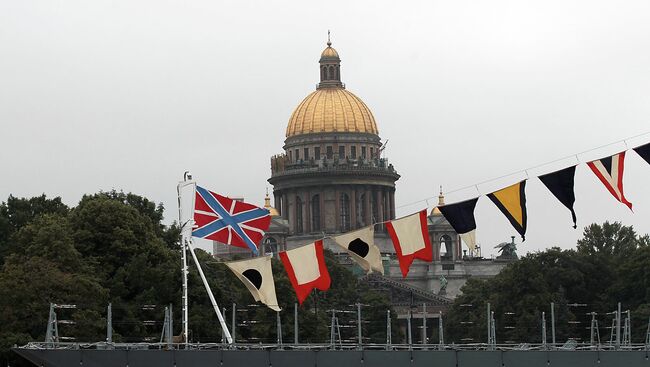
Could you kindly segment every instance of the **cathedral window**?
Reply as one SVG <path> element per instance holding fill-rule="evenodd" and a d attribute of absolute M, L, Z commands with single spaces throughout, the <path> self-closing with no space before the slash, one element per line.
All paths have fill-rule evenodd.
<path fill-rule="evenodd" d="M 332 159 L 333 157 L 333 148 L 332 146 L 328 146 L 327 145 L 326 150 L 327 159 Z"/>
<path fill-rule="evenodd" d="M 314 157 L 316 160 L 320 160 L 321 158 L 321 156 L 320 147 L 315 147 L 314 150 Z"/>
<path fill-rule="evenodd" d="M 339 146 L 339 159 L 344 159 L 345 157 L 345 146 Z"/>
<path fill-rule="evenodd" d="M 305 160 L 309 160 L 309 148 L 304 148 L 304 158 Z"/>
<path fill-rule="evenodd" d="M 292 162 L 293 160 L 292 150 L 291 152 L 289 149 L 289 161 Z"/>
<path fill-rule="evenodd" d="M 372 147 L 370 147 L 370 158 L 374 158 L 374 148 Z"/>
<path fill-rule="evenodd" d="M 451 238 L 447 235 L 442 235 L 440 238 L 439 248 L 440 258 L 443 259 L 451 259 L 453 254 L 452 249 L 452 243 Z"/>
<path fill-rule="evenodd" d="M 357 151 L 356 146 L 351 146 L 350 149 L 350 153 L 351 159 L 356 159 L 357 157 Z"/>
<path fill-rule="evenodd" d="M 299 161 L 300 160 L 299 155 L 299 149 L 295 149 L 295 155 L 296 161 Z"/>
<path fill-rule="evenodd" d="M 350 200 L 347 194 L 343 193 L 340 197 L 340 215 L 341 223 L 340 221 L 341 226 L 340 228 L 342 232 L 350 231 Z"/>
<path fill-rule="evenodd" d="M 321 226 L 320 225 L 321 221 L 320 220 L 320 196 L 318 195 L 314 195 L 311 200 L 311 208 L 312 228 L 312 232 L 320 231 Z"/>

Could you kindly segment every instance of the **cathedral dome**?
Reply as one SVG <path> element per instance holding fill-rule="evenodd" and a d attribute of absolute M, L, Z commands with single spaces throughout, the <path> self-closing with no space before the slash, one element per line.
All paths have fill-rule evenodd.
<path fill-rule="evenodd" d="M 318 89 L 307 96 L 294 111 L 289 121 L 285 136 L 290 137 L 303 134 L 337 132 L 352 132 L 378 134 L 376 122 L 370 110 L 361 99 L 352 93 L 342 88 L 336 87 Z"/>
<path fill-rule="evenodd" d="M 298 106 L 290 117 L 286 132 L 286 138 L 304 134 L 343 132 L 378 134 L 378 130 L 373 116 L 370 110 L 360 98 L 345 89 L 345 85 L 341 82 L 340 69 L 340 60 L 338 52 L 331 46 L 331 42 L 328 37 L 327 46 L 322 53 L 319 61 L 320 79 L 317 90 L 308 95 Z"/>
<path fill-rule="evenodd" d="M 321 54 L 321 58 L 339 58 L 339 54 L 338 53 L 335 49 L 328 45 L 328 47 L 324 49 L 322 53 Z"/>

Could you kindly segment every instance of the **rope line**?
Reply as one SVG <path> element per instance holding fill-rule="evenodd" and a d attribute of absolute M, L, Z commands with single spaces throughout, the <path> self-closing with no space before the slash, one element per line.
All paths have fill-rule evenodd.
<path fill-rule="evenodd" d="M 450 194 L 466 190 L 475 187 L 479 197 L 482 195 L 478 186 L 522 173 L 526 174 L 527 178 L 530 178 L 528 171 L 532 170 L 575 157 L 577 164 L 583 163 L 579 156 L 610 146 L 622 143 L 624 143 L 626 148 L 625 150 L 630 150 L 649 143 L 647 142 L 637 145 L 636 145 L 631 148 L 627 141 L 650 134 L 650 130 L 643 133 L 592 148 L 584 151 L 559 158 L 527 168 L 515 171 L 501 176 L 451 190 L 444 193 L 445 194 Z M 395 207 L 398 208 L 404 208 L 436 198 L 438 196 L 430 196 L 425 198 L 402 205 Z M 535 175 L 536 178 L 539 175 Z"/>

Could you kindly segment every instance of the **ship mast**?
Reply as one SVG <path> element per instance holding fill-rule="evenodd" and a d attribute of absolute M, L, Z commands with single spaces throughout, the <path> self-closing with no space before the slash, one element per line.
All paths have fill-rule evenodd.
<path fill-rule="evenodd" d="M 187 346 L 188 342 L 189 325 L 188 318 L 188 276 L 187 253 L 187 249 L 188 239 L 191 238 L 192 221 L 188 219 L 189 220 L 184 221 L 182 209 L 182 189 L 188 186 L 194 186 L 195 184 L 189 172 L 184 172 L 184 181 L 179 182 L 177 186 L 178 202 L 179 223 L 181 231 L 180 238 L 182 269 L 182 328 L 181 339 Z M 193 208 L 194 203 L 192 203 Z"/>
<path fill-rule="evenodd" d="M 187 277 L 188 273 L 187 256 L 187 251 L 191 254 L 217 317 L 226 338 L 228 344 L 232 344 L 233 340 L 211 289 L 196 255 L 193 248 L 192 234 L 192 230 L 194 223 L 191 213 L 188 219 L 183 218 L 182 205 L 183 204 L 182 195 L 183 189 L 189 186 L 192 188 L 191 204 L 190 208 L 193 210 L 195 203 L 196 182 L 192 180 L 192 176 L 186 171 L 184 175 L 184 180 L 177 185 L 179 212 L 179 223 L 181 223 L 181 249 L 183 282 L 182 289 L 182 312 L 183 340 L 186 345 L 189 343 L 188 338 L 189 333 L 188 310 L 188 294 Z"/>

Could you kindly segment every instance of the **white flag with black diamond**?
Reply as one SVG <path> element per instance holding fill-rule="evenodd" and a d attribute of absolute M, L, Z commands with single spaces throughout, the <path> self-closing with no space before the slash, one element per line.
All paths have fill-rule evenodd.
<path fill-rule="evenodd" d="M 263 303 L 273 310 L 277 311 L 281 310 L 277 301 L 273 275 L 272 270 L 272 256 L 268 255 L 251 259 L 229 262 L 225 263 L 242 282 L 252 294 L 255 300 Z"/>
<path fill-rule="evenodd" d="M 378 247 L 374 243 L 374 229 L 372 225 L 358 230 L 346 233 L 332 238 L 337 244 L 346 250 L 354 261 L 356 262 L 369 274 L 374 271 L 384 274 L 384 269 L 382 262 L 381 254 Z"/>

